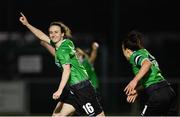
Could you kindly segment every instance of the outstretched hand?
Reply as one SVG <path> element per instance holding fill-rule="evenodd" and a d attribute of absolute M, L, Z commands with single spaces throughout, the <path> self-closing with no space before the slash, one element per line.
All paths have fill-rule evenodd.
<path fill-rule="evenodd" d="M 19 19 L 19 20 L 23 25 L 27 26 L 29 24 L 26 17 L 25 16 L 22 12 L 20 12 L 21 16 Z"/>

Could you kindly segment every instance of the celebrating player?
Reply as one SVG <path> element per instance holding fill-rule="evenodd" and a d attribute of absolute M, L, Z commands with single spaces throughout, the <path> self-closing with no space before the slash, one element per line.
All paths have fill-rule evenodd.
<path fill-rule="evenodd" d="M 101 106 L 98 102 L 95 91 L 89 80 L 86 70 L 84 68 L 79 62 L 75 54 L 74 45 L 72 41 L 70 40 L 71 34 L 71 33 L 70 29 L 61 22 L 52 22 L 49 27 L 49 37 L 40 30 L 30 24 L 25 16 L 21 13 L 21 17 L 19 19 L 21 23 L 25 26 L 42 41 L 43 41 L 50 44 L 55 47 L 55 60 L 56 64 L 60 67 L 62 67 L 63 70 L 60 83 L 58 88 L 56 92 L 52 96 L 55 100 L 59 99 L 66 85 L 68 86 L 70 90 L 68 94 L 65 98 L 66 99 L 71 101 L 63 103 L 63 107 L 62 107 L 60 112 L 54 116 L 63 116 L 70 115 L 74 112 L 77 111 L 82 114 L 80 115 L 97 116 L 104 116 L 104 114 L 103 110 Z"/>
<path fill-rule="evenodd" d="M 127 101 L 130 102 L 134 102 L 138 95 L 138 90 L 136 89 L 140 86 L 141 86 L 145 89 L 143 89 L 144 93 L 144 97 L 147 97 L 144 108 L 142 112 L 142 115 L 149 116 L 153 116 L 153 115 L 157 116 L 168 115 L 177 115 L 176 105 L 175 100 L 175 93 L 168 82 L 165 79 L 162 75 L 157 62 L 154 56 L 153 56 L 143 47 L 142 40 L 142 34 L 136 31 L 133 31 L 129 33 L 127 38 L 123 40 L 122 45 L 123 55 L 124 53 L 125 58 L 129 61 L 132 66 L 133 71 L 135 75 L 134 77 L 125 88 L 124 90 L 127 96 Z"/>

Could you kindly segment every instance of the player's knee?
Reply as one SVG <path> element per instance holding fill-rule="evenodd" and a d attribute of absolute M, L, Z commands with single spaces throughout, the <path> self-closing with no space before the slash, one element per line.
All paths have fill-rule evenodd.
<path fill-rule="evenodd" d="M 101 112 L 101 113 L 96 116 L 99 117 L 105 116 L 104 111 Z"/>
<path fill-rule="evenodd" d="M 52 117 L 64 117 L 67 116 L 61 113 L 56 114 L 54 113 L 53 113 Z"/>

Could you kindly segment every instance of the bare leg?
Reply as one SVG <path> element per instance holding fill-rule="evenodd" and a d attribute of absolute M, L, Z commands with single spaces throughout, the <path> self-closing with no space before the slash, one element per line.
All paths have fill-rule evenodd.
<path fill-rule="evenodd" d="M 59 113 L 61 111 L 63 104 L 62 102 L 58 102 L 54 110 L 52 115 Z"/>
<path fill-rule="evenodd" d="M 101 112 L 101 113 L 96 116 L 98 117 L 105 117 L 104 111 Z"/>
<path fill-rule="evenodd" d="M 75 113 L 75 108 L 71 105 L 66 103 L 60 102 L 59 102 L 56 107 L 53 113 L 53 117 L 65 116 L 72 115 L 73 115 L 74 111 Z"/>

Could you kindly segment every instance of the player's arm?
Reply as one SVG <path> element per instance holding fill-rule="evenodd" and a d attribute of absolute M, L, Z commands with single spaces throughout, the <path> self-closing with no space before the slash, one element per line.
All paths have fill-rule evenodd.
<path fill-rule="evenodd" d="M 55 56 L 55 48 L 48 43 L 44 41 L 41 41 L 40 44 L 44 47 L 54 56 Z"/>
<path fill-rule="evenodd" d="M 63 66 L 63 71 L 61 81 L 59 85 L 58 89 L 53 95 L 53 99 L 58 99 L 60 96 L 65 86 L 66 85 L 69 78 L 70 72 L 70 64 L 66 64 L 64 65 Z"/>
<path fill-rule="evenodd" d="M 150 69 L 152 64 L 151 63 L 148 59 L 145 59 L 142 63 L 142 65 L 139 71 L 136 75 L 133 80 L 136 80 L 134 81 L 139 82 L 147 73 Z"/>
<path fill-rule="evenodd" d="M 99 47 L 98 43 L 96 42 L 95 41 L 92 45 L 92 49 L 91 53 L 89 57 L 89 61 L 92 65 L 96 59 L 97 55 L 97 51 Z"/>
<path fill-rule="evenodd" d="M 88 54 L 80 48 L 76 48 L 76 51 L 80 52 L 79 53 L 87 58 L 89 58 Z"/>
<path fill-rule="evenodd" d="M 60 84 L 59 85 L 58 89 L 53 95 L 53 99 L 58 99 L 60 96 L 65 86 L 66 85 L 69 78 L 70 73 L 71 71 L 71 70 L 70 66 L 71 68 L 70 64 L 64 64 L 63 67 L 63 71 Z"/>
<path fill-rule="evenodd" d="M 62 91 L 67 83 L 67 81 L 68 81 L 71 70 L 71 65 L 69 64 L 65 64 L 64 66 L 63 64 L 63 69 L 62 78 L 60 83 L 59 90 L 61 90 Z"/>
<path fill-rule="evenodd" d="M 141 67 L 139 71 L 135 76 L 132 81 L 128 84 L 124 90 L 125 91 L 127 95 L 131 93 L 130 92 L 134 90 L 136 87 L 138 83 L 147 73 L 150 69 L 152 64 L 151 63 L 148 59 L 144 59 L 144 60 L 141 65 Z"/>
<path fill-rule="evenodd" d="M 27 19 L 23 13 L 19 13 L 21 14 L 21 17 L 19 19 L 21 23 L 25 26 L 37 37 L 41 40 L 46 42 L 49 43 L 50 43 L 50 40 L 48 36 L 40 30 L 30 24 Z"/>

